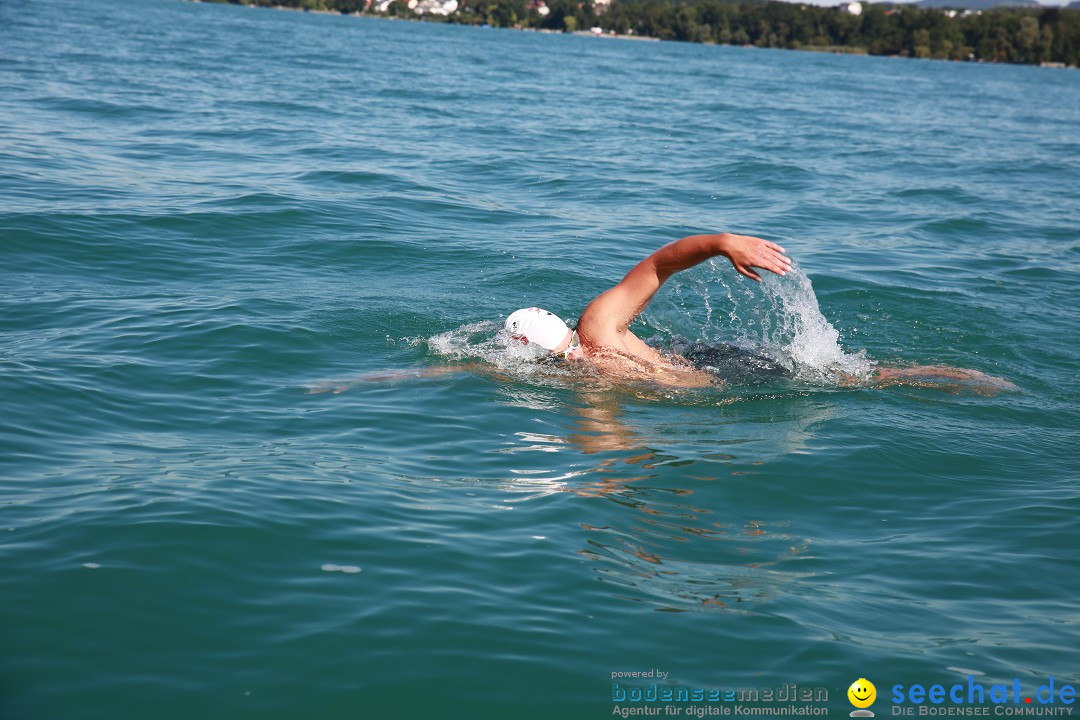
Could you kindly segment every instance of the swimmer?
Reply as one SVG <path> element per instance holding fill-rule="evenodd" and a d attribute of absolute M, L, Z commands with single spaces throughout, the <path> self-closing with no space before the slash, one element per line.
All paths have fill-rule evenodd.
<path fill-rule="evenodd" d="M 599 295 L 585 307 L 574 330 L 551 312 L 534 307 L 517 310 L 504 320 L 503 331 L 510 341 L 540 347 L 550 359 L 587 365 L 602 375 L 618 380 L 647 381 L 675 387 L 702 387 L 724 383 L 718 375 L 739 383 L 754 382 L 792 375 L 790 370 L 771 359 L 732 345 L 693 343 L 683 338 L 674 339 L 673 353 L 665 354 L 646 344 L 630 330 L 630 324 L 642 313 L 664 282 L 673 275 L 719 255 L 727 258 L 737 272 L 756 282 L 762 280 L 757 270 L 765 270 L 784 277 L 793 265 L 781 245 L 758 237 L 723 233 L 688 236 L 662 247 L 635 265 L 619 283 Z M 883 387 L 901 385 L 992 395 L 1017 388 L 1008 381 L 971 370 L 940 366 L 878 367 L 871 380 L 841 373 L 838 385 Z M 309 386 L 309 392 L 342 392 L 362 382 L 387 382 L 459 372 L 491 370 L 478 363 L 449 367 L 388 371 L 368 374 L 345 381 Z"/>
<path fill-rule="evenodd" d="M 700 368 L 721 365 L 743 365 L 743 369 L 762 376 L 789 375 L 787 370 L 768 358 L 730 346 L 707 347 L 698 342 L 679 349 L 696 362 L 678 354 L 665 355 L 641 340 L 630 330 L 630 324 L 641 314 L 663 283 L 673 275 L 719 255 L 728 258 L 736 271 L 756 282 L 762 280 L 755 268 L 784 276 L 791 268 L 791 261 L 779 244 L 757 237 L 725 233 L 688 236 L 664 246 L 637 264 L 619 283 L 590 301 L 573 330 L 553 313 L 535 307 L 516 310 L 504 322 L 504 331 L 512 340 L 541 347 L 553 358 L 589 364 L 605 376 L 629 380 L 648 380 L 671 386 L 700 387 L 719 382 L 715 375 Z M 903 385 L 972 391 L 986 395 L 1016 388 L 1010 382 L 971 370 L 936 366 L 876 369 L 873 384 L 877 386 Z M 848 375 L 840 379 L 842 385 L 861 385 L 860 379 Z"/>

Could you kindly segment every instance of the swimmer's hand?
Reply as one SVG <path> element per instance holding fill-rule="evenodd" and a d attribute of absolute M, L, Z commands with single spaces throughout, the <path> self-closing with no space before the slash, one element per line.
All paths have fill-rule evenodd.
<path fill-rule="evenodd" d="M 762 279 L 752 268 L 766 269 L 783 277 L 791 267 L 791 261 L 781 246 L 773 242 L 756 237 L 725 233 L 719 237 L 721 253 L 728 258 L 739 273 L 757 282 Z"/>

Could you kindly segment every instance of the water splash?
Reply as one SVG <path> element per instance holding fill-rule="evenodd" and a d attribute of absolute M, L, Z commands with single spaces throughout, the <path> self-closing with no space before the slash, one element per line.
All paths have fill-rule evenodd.
<path fill-rule="evenodd" d="M 525 345 L 513 340 L 501 331 L 501 323 L 482 321 L 429 337 L 411 339 L 410 343 L 416 345 L 425 344 L 433 354 L 455 361 L 479 361 L 513 375 L 545 376 L 570 374 L 568 370 L 550 362 L 537 362 L 548 354 L 536 345 Z"/>
<path fill-rule="evenodd" d="M 823 315 L 809 278 L 796 262 L 785 278 L 762 272 L 762 283 L 753 283 L 734 273 L 726 261 L 715 258 L 692 270 L 674 276 L 654 300 L 643 317 L 652 327 L 670 336 L 684 335 L 708 343 L 733 343 L 776 360 L 804 381 L 830 383 L 852 376 L 858 379 L 868 379 L 874 365 L 862 350 L 853 353 L 843 350 L 838 331 Z"/>

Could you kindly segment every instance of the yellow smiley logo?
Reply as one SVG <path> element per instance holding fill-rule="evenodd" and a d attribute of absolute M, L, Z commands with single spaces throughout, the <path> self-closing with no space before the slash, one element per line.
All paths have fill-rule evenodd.
<path fill-rule="evenodd" d="M 857 708 L 863 709 L 872 705 L 876 698 L 876 688 L 872 683 L 864 678 L 860 678 L 851 685 L 848 690 L 848 697 L 853 706 Z"/>

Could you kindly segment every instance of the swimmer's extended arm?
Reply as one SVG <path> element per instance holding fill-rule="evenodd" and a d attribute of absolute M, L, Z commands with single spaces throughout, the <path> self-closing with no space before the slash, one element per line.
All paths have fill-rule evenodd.
<path fill-rule="evenodd" d="M 780 245 L 757 237 L 723 233 L 725 234 L 688 236 L 664 246 L 637 264 L 619 284 L 600 295 L 587 306 L 580 319 L 578 330 L 582 340 L 593 346 L 605 346 L 628 350 L 634 354 L 637 348 L 627 347 L 636 340 L 627 330 L 631 322 L 642 312 L 661 285 L 674 273 L 690 268 L 710 258 L 721 255 L 728 258 L 738 272 L 756 281 L 761 277 L 751 268 L 761 268 L 782 275 L 790 268 L 790 262 Z"/>
<path fill-rule="evenodd" d="M 380 371 L 368 373 L 330 382 L 315 383 L 307 386 L 308 394 L 317 394 L 330 392 L 338 394 L 367 383 L 390 383 L 406 380 L 436 377 L 449 374 L 460 373 L 476 373 L 490 370 L 485 366 L 479 363 L 472 362 L 443 366 Z"/>

